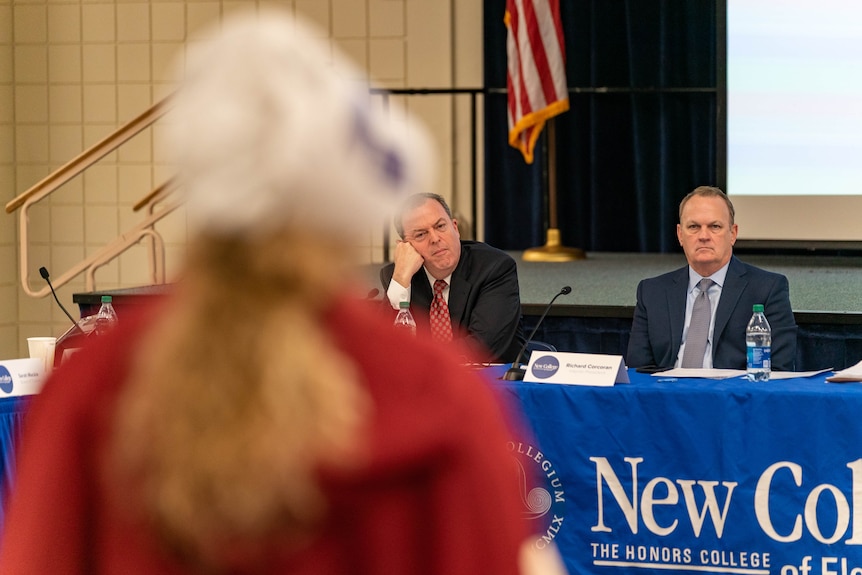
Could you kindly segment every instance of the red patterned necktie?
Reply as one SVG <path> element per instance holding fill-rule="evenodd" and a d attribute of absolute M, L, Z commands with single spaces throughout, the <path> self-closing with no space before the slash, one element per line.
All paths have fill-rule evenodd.
<path fill-rule="evenodd" d="M 436 280 L 434 286 L 434 297 L 430 309 L 430 323 L 432 338 L 437 341 L 448 342 L 452 341 L 452 333 L 451 320 L 447 303 L 443 296 L 443 292 L 447 284 L 444 280 Z"/>

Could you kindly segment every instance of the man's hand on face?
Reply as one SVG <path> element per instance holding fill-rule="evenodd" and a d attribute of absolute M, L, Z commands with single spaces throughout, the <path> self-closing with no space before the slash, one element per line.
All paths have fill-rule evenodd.
<path fill-rule="evenodd" d="M 394 259 L 395 266 L 392 278 L 402 286 L 409 287 L 413 276 L 424 264 L 424 259 L 414 247 L 407 240 L 399 240 L 395 246 Z"/>

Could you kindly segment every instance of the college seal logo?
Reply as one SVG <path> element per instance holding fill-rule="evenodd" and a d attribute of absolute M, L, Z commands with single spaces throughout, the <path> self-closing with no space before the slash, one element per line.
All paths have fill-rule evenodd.
<path fill-rule="evenodd" d="M 542 451 L 532 444 L 512 441 L 507 443 L 507 447 L 513 456 L 518 493 L 523 504 L 522 512 L 525 518 L 531 522 L 537 535 L 534 545 L 538 550 L 550 545 L 564 524 L 566 503 L 564 487 L 551 460 L 547 459 Z"/>

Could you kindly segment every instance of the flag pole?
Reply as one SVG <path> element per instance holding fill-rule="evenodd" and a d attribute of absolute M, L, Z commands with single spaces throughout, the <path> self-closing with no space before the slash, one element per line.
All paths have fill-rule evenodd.
<path fill-rule="evenodd" d="M 547 122 L 547 130 L 546 134 L 548 145 L 547 162 L 548 184 L 548 204 L 549 224 L 546 234 L 546 243 L 543 247 L 530 248 L 524 251 L 522 257 L 523 261 L 548 262 L 565 262 L 586 259 L 586 254 L 582 249 L 565 247 L 561 244 L 557 213 L 557 164 L 555 126 L 555 118 L 551 117 Z"/>

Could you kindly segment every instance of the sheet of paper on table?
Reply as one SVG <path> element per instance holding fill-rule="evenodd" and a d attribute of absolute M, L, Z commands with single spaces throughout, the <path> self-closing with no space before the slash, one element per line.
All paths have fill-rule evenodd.
<path fill-rule="evenodd" d="M 653 377 L 660 377 L 664 378 L 668 377 L 685 378 L 725 379 L 742 376 L 746 374 L 746 370 L 742 370 L 703 368 L 674 368 L 652 374 Z"/>
<path fill-rule="evenodd" d="M 827 377 L 825 381 L 834 382 L 862 382 L 862 360 L 860 362 L 848 368 L 836 372 L 835 375 Z"/>
<path fill-rule="evenodd" d="M 812 377 L 831 371 L 831 368 L 821 369 L 821 370 L 801 372 L 787 371 L 775 371 L 771 372 L 770 377 L 771 380 L 801 378 Z"/>
<path fill-rule="evenodd" d="M 665 378 L 669 377 L 682 378 L 726 379 L 736 377 L 744 377 L 746 374 L 746 370 L 693 368 L 675 368 L 660 372 L 654 373 L 651 376 Z M 802 372 L 784 371 L 774 371 L 770 373 L 770 380 L 775 380 L 799 378 L 812 377 L 830 371 L 828 368 L 823 370 Z M 851 380 L 854 381 L 862 381 L 862 379 Z M 862 368 L 859 373 L 862 374 Z"/>

